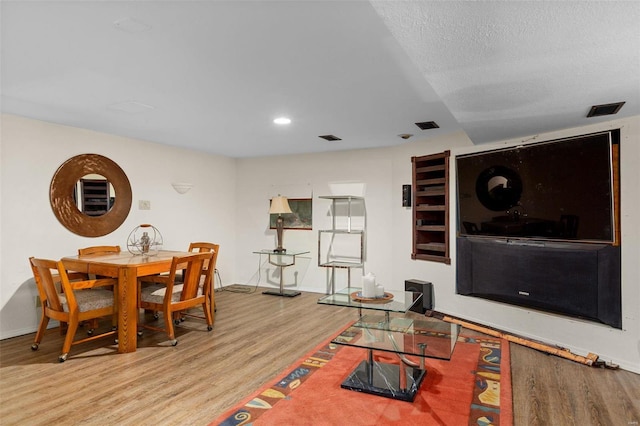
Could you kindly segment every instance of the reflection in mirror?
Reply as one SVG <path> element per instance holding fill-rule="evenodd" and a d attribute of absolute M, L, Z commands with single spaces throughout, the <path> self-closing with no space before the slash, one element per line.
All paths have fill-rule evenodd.
<path fill-rule="evenodd" d="M 97 174 L 87 174 L 78 180 L 75 185 L 73 194 L 78 210 L 89 216 L 101 216 L 107 213 L 111 208 L 115 201 L 115 190 L 112 185 L 104 176 Z"/>
<path fill-rule="evenodd" d="M 76 234 L 87 237 L 96 237 L 109 234 L 121 226 L 127 217 L 131 207 L 132 193 L 129 181 L 123 170 L 114 162 L 108 158 L 95 154 L 83 154 L 71 158 L 60 166 L 52 178 L 50 189 L 50 200 L 52 209 L 56 217 L 67 229 Z M 94 209 L 93 214 L 87 213 L 88 203 L 79 208 L 78 201 L 83 193 L 83 179 L 101 181 L 103 193 L 109 192 L 108 197 L 102 197 L 103 206 Z M 94 201 L 99 198 L 94 192 L 91 197 Z M 117 191 L 117 199 L 114 197 Z"/>

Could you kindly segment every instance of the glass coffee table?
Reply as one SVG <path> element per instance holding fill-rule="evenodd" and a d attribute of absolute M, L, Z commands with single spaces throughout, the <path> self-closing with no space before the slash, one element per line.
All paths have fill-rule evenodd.
<path fill-rule="evenodd" d="M 428 317 L 413 318 L 408 316 L 391 317 L 390 313 L 405 313 L 420 300 L 423 294 L 409 291 L 385 291 L 392 297 L 387 300 L 369 301 L 357 299 L 360 288 L 351 287 L 319 299 L 317 303 L 322 304 L 359 308 L 359 320 L 333 339 L 331 343 L 361 348 L 367 350 L 367 356 L 340 386 L 343 388 L 405 401 L 413 401 L 427 373 L 425 366 L 425 358 L 449 360 L 452 355 L 460 329 L 459 325 Z M 390 354 L 388 362 L 374 359 L 374 351 L 383 352 Z M 375 311 L 367 315 L 362 315 L 362 309 Z"/>

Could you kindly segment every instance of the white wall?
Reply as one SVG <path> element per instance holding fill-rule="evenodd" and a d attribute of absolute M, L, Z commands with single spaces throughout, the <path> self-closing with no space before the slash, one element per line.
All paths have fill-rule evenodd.
<path fill-rule="evenodd" d="M 157 227 L 163 235 L 165 249 L 186 250 L 191 241 L 199 240 L 219 243 L 221 247 L 217 265 L 222 274 L 232 274 L 235 267 L 235 219 L 236 191 L 235 160 L 167 146 L 2 114 L 1 128 L 0 217 L 0 337 L 4 338 L 35 331 L 40 314 L 35 306 L 36 289 L 28 262 L 30 256 L 58 259 L 64 256 L 76 254 L 78 248 L 92 245 L 119 244 L 124 251 L 128 235 L 139 224 L 150 223 Z M 49 186 L 54 172 L 67 158 L 84 153 L 97 153 L 112 159 L 124 170 L 130 180 L 133 196 L 132 209 L 124 224 L 111 234 L 97 238 L 87 238 L 75 235 L 62 226 L 54 216 L 49 203 Z M 194 183 L 194 187 L 184 195 L 177 194 L 170 184 L 177 181 Z M 141 199 L 151 201 L 151 210 L 138 210 L 138 203 Z"/>
<path fill-rule="evenodd" d="M 364 195 L 366 210 L 366 271 L 375 274 L 378 282 L 391 289 L 404 289 L 404 279 L 429 276 L 433 282 L 451 280 L 451 266 L 431 262 L 411 261 L 411 208 L 402 207 L 401 190 L 403 184 L 411 184 L 411 156 L 440 152 L 453 146 L 472 146 L 465 133 L 461 132 L 434 140 L 405 144 L 392 148 L 360 150 L 304 155 L 284 156 L 238 160 L 238 202 L 245 207 L 238 220 L 244 227 L 238 234 L 238 249 L 246 251 L 236 253 L 240 263 L 238 279 L 244 284 L 255 284 L 258 277 L 258 260 L 251 250 L 275 247 L 275 231 L 268 229 L 268 200 L 279 193 L 288 197 L 313 196 L 313 230 L 284 230 L 284 248 L 311 250 L 307 262 L 285 269 L 286 282 L 293 282 L 294 271 L 306 277 L 298 286 L 307 291 L 325 292 L 327 285 L 327 270 L 318 267 L 318 230 L 331 228 L 330 201 L 317 197 L 331 195 L 343 186 L 352 188 L 354 192 L 349 195 Z M 338 271 L 337 290 L 346 286 L 346 272 Z M 359 284 L 362 271 L 354 270 L 351 283 Z M 264 269 L 260 274 L 262 284 L 267 283 Z M 265 265 L 272 275 L 275 268 Z"/>
<path fill-rule="evenodd" d="M 536 140 L 547 140 L 621 127 L 623 331 L 594 323 L 455 294 L 455 235 L 451 235 L 452 265 L 411 260 L 411 210 L 401 206 L 401 185 L 411 183 L 411 157 L 452 150 L 452 163 L 455 155 L 518 143 L 529 138 L 475 147 L 463 132 L 432 139 L 410 142 L 391 148 L 236 160 L 11 116 L 2 115 L 0 185 L 0 338 L 35 331 L 37 315 L 34 301 L 36 293 L 27 260 L 29 256 L 58 257 L 74 253 L 79 247 L 97 244 L 119 244 L 124 247 L 129 232 L 140 223 L 150 222 L 162 230 L 166 248 L 180 249 L 196 238 L 221 243 L 221 252 L 218 265 L 224 284 L 257 284 L 276 287 L 279 278 L 273 267 L 251 251 L 275 247 L 275 231 L 268 229 L 268 200 L 279 193 L 292 198 L 313 197 L 314 230 L 285 230 L 284 247 L 292 249 L 308 249 L 311 253 L 286 270 L 285 283 L 296 282 L 300 289 L 323 293 L 326 289 L 327 271 L 317 266 L 317 230 L 330 228 L 329 201 L 318 198 L 345 183 L 365 196 L 367 215 L 367 270 L 376 274 L 379 282 L 392 289 L 403 289 L 405 280 L 413 278 L 431 281 L 435 288 L 435 308 L 439 311 L 568 348 L 578 354 L 594 353 L 627 369 L 640 373 L 640 254 L 640 192 L 638 188 L 640 172 L 640 117 L 536 136 Z M 111 235 L 94 239 L 74 236 L 57 222 L 49 206 L 48 193 L 50 180 L 57 167 L 70 156 L 91 152 L 102 154 L 117 162 L 128 175 L 133 189 L 134 206 L 125 224 Z M 178 195 L 170 186 L 171 181 L 191 181 L 196 185 L 188 194 Z M 152 210 L 137 210 L 139 199 L 151 200 Z M 451 216 L 455 218 L 455 183 L 453 179 L 451 187 Z"/>
<path fill-rule="evenodd" d="M 367 248 L 366 271 L 374 273 L 381 284 L 390 289 L 403 289 L 405 279 L 420 279 L 434 283 L 435 310 L 552 344 L 557 344 L 580 354 L 595 353 L 602 359 L 620 364 L 622 368 L 640 372 L 640 292 L 637 278 L 640 274 L 639 263 L 640 219 L 637 212 L 640 208 L 639 174 L 640 156 L 640 119 L 627 119 L 481 146 L 474 146 L 463 132 L 426 140 L 407 143 L 391 148 L 238 160 L 238 181 L 239 225 L 237 237 L 238 283 L 255 285 L 260 278 L 260 285 L 277 285 L 278 276 L 275 268 L 263 262 L 260 270 L 253 250 L 275 247 L 275 231 L 268 230 L 268 200 L 279 193 L 288 197 L 313 196 L 314 210 L 313 231 L 285 230 L 284 244 L 286 248 L 311 250 L 308 258 L 285 270 L 285 283 L 295 283 L 299 289 L 324 293 L 327 287 L 327 270 L 317 267 L 317 246 L 318 230 L 328 228 L 330 224 L 327 214 L 331 202 L 317 198 L 322 195 L 331 195 L 332 182 L 351 182 L 355 188 L 364 188 L 367 216 Z M 451 223 L 455 224 L 455 155 L 522 143 L 534 137 L 536 141 L 548 140 L 621 127 L 621 155 L 623 329 L 619 330 L 595 323 L 455 294 L 455 233 L 451 234 L 451 265 L 411 259 L 411 209 L 401 206 L 401 185 L 411 183 L 411 157 L 451 150 L 452 179 L 451 184 Z M 346 287 L 345 274 L 337 288 Z M 355 273 L 355 284 L 359 283 L 359 275 Z"/>

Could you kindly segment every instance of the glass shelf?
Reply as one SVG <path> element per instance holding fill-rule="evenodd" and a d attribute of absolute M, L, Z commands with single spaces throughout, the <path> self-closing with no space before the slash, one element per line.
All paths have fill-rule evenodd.
<path fill-rule="evenodd" d="M 352 293 L 362 292 L 360 287 L 349 287 L 332 294 L 321 297 L 318 301 L 319 304 L 335 305 L 389 312 L 394 312 L 405 313 L 416 303 L 422 299 L 422 294 L 414 292 L 407 291 L 385 290 L 385 293 L 392 294 L 394 298 L 384 303 L 380 301 L 367 302 L 355 301 L 352 297 Z"/>

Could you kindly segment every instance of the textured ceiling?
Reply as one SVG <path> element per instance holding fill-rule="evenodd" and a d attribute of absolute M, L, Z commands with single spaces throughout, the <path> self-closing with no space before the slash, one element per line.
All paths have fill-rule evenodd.
<path fill-rule="evenodd" d="M 591 105 L 627 101 L 616 117 L 640 115 L 640 2 L 438 1 L 85 1 L 1 1 L 1 87 L 3 112 L 130 137 L 235 157 L 301 153 L 399 145 L 405 141 L 397 136 L 406 132 L 422 139 L 463 129 L 476 144 L 604 121 L 612 117 L 585 118 Z M 125 20 L 144 24 L 142 31 L 127 32 L 113 24 Z M 293 123 L 283 128 L 272 124 L 273 118 L 287 114 Z M 414 122 L 436 121 L 441 128 L 421 131 Z M 329 143 L 317 136 L 334 134 L 343 140 Z M 137 107 L 128 113 L 117 106 Z"/>
<path fill-rule="evenodd" d="M 386 24 L 418 68 L 423 79 L 427 80 L 475 144 L 583 125 L 593 121 L 585 116 L 592 105 L 627 101 L 617 117 L 640 114 L 640 2 L 597 1 L 455 1 L 429 2 L 373 2 Z M 608 120 L 611 116 L 598 119 Z"/>

